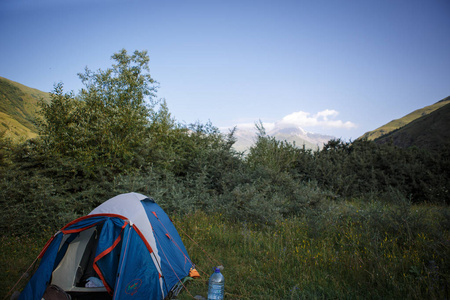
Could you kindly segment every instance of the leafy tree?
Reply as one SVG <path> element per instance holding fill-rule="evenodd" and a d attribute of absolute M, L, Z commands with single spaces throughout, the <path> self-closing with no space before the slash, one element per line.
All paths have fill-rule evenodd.
<path fill-rule="evenodd" d="M 247 161 L 252 168 L 260 167 L 264 167 L 277 172 L 286 172 L 292 169 L 299 153 L 300 149 L 288 142 L 284 141 L 280 141 L 273 137 L 267 136 L 263 125 L 261 122 L 255 125 L 258 132 L 257 140 L 254 146 L 251 147 L 248 154 Z"/>
<path fill-rule="evenodd" d="M 119 169 L 127 165 L 136 153 L 135 149 L 141 147 L 145 141 L 149 126 L 152 111 L 157 102 L 154 98 L 156 90 L 156 84 L 149 74 L 149 58 L 146 51 L 140 52 L 136 50 L 132 56 L 128 55 L 125 49 L 111 56 L 117 63 L 105 71 L 99 70 L 96 74 L 87 69 L 84 74 L 79 75 L 86 88 L 81 90 L 80 98 L 85 104 L 83 113 L 86 130 L 85 134 L 88 156 L 100 161 L 101 165 L 113 169 Z"/>
<path fill-rule="evenodd" d="M 164 170 L 172 172 L 176 172 L 181 167 L 178 165 L 182 164 L 181 153 L 181 145 L 186 138 L 187 133 L 187 129 L 180 126 L 170 114 L 166 101 L 163 100 L 158 111 L 154 111 L 152 115 L 152 121 L 150 126 L 147 147 L 143 149 L 144 153 L 142 157 L 146 160 L 141 163 L 144 165 L 149 165 L 150 167 Z"/>
<path fill-rule="evenodd" d="M 135 167 L 135 163 L 137 150 L 146 142 L 152 113 L 157 102 L 155 95 L 157 87 L 156 83 L 149 74 L 149 58 L 146 51 L 135 51 L 132 55 L 128 55 L 126 50 L 122 50 L 111 57 L 115 62 L 111 68 L 94 72 L 86 68 L 84 73 L 78 74 L 85 86 L 75 98 L 72 93 L 68 94 L 63 93 L 63 84 L 56 85 L 50 104 L 41 103 L 43 121 L 40 125 L 40 133 L 48 143 L 48 148 L 52 154 L 58 154 L 75 158 L 84 165 L 84 171 L 88 174 L 95 174 L 100 170 L 112 174 Z"/>
<path fill-rule="evenodd" d="M 52 155 L 73 155 L 73 152 L 76 147 L 72 147 L 78 142 L 76 128 L 80 123 L 79 106 L 79 102 L 74 99 L 73 93 L 63 93 L 63 83 L 55 84 L 54 90 L 51 94 L 51 101 L 48 103 L 42 100 L 38 103 L 41 109 L 40 112 L 42 119 L 37 119 L 40 137 L 47 145 L 47 149 L 52 152 Z"/>

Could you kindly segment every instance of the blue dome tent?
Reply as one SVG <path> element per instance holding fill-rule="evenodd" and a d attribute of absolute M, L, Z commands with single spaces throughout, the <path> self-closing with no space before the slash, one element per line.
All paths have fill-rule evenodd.
<path fill-rule="evenodd" d="M 90 295 L 94 299 L 165 299 L 178 292 L 181 282 L 189 277 L 189 273 L 194 267 L 175 227 L 167 215 L 152 199 L 137 193 L 128 193 L 111 198 L 96 208 L 88 215 L 75 220 L 66 225 L 51 238 L 40 254 L 41 261 L 38 268 L 20 295 L 20 299 L 33 299 L 40 300 L 48 286 L 54 285 L 76 298 L 83 298 L 83 295 Z"/>

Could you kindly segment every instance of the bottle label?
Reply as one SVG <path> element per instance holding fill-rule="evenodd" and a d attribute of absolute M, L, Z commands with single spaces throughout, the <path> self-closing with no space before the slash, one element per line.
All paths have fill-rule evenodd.
<path fill-rule="evenodd" d="M 208 298 L 208 300 L 219 300 L 223 299 L 224 291 L 224 286 L 222 285 L 214 285 L 214 284 L 209 287 Z"/>

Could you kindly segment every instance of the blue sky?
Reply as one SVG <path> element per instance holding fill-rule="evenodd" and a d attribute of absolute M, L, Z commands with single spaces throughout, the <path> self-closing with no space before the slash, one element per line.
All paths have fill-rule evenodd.
<path fill-rule="evenodd" d="M 111 55 L 123 48 L 131 52 L 135 50 L 149 50 L 151 76 L 160 83 L 158 98 L 165 98 L 173 117 L 182 123 L 209 122 L 220 128 L 243 124 L 253 124 L 259 120 L 270 126 L 277 124 L 290 124 L 300 126 L 309 131 L 333 135 L 347 140 L 352 139 L 419 108 L 432 104 L 450 95 L 450 4 L 449 0 L 299 1 L 229 0 L 225 1 L 167 0 L 0 0 L 0 76 L 49 93 L 56 82 L 63 82 L 66 90 L 77 91 L 83 86 L 77 75 L 87 66 L 92 70 L 105 69 L 111 65 Z"/>

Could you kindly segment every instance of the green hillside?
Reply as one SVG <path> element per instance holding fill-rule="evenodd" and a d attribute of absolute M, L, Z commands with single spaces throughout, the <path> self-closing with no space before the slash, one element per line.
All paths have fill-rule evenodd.
<path fill-rule="evenodd" d="M 375 140 L 378 143 L 384 143 L 392 141 L 394 145 L 406 148 L 411 146 L 415 146 L 432 150 L 436 150 L 450 141 L 450 104 L 447 100 L 447 104 L 432 112 L 414 120 L 403 127 L 393 131 Z"/>
<path fill-rule="evenodd" d="M 450 103 L 450 96 L 449 96 L 436 103 L 414 111 L 411 113 L 399 119 L 394 120 L 372 131 L 367 132 L 359 138 L 366 138 L 369 140 L 374 140 L 393 131 L 405 126 L 406 125 L 419 118 L 431 113 L 436 110 Z"/>
<path fill-rule="evenodd" d="M 14 139 L 29 138 L 35 137 L 37 134 L 37 130 L 34 124 L 34 121 L 38 107 L 37 103 L 39 99 L 50 100 L 50 94 L 31 88 L 2 77 L 0 77 L 0 133 L 4 133 L 6 137 Z"/>

